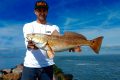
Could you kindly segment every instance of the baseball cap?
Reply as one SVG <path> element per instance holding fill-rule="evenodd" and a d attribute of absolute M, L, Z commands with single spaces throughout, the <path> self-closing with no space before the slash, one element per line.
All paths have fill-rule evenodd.
<path fill-rule="evenodd" d="M 36 1 L 34 9 L 37 9 L 44 8 L 48 10 L 49 6 L 48 8 L 48 5 L 46 1 Z"/>

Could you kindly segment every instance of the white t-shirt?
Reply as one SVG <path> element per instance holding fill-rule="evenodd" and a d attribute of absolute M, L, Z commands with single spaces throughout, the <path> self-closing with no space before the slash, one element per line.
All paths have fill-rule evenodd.
<path fill-rule="evenodd" d="M 53 60 L 54 59 L 49 59 L 47 56 L 46 51 L 39 49 L 35 50 L 31 49 L 28 50 L 27 48 L 25 59 L 24 57 L 24 66 L 29 67 L 35 68 L 39 68 L 49 66 L 55 64 Z M 37 21 L 33 21 L 33 22 L 25 24 L 23 28 L 23 33 L 24 35 L 26 48 L 28 43 L 26 40 L 28 40 L 26 38 L 26 34 L 33 33 L 39 33 L 51 35 L 51 33 L 55 30 L 57 30 L 59 33 L 59 29 L 58 26 L 54 25 L 42 24 L 37 23 Z"/>

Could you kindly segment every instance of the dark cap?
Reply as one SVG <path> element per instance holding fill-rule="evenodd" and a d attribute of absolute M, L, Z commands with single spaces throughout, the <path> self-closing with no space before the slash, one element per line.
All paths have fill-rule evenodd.
<path fill-rule="evenodd" d="M 41 1 L 43 0 L 39 1 L 36 1 L 34 9 L 37 9 L 44 8 L 48 10 L 48 5 L 46 1 Z"/>

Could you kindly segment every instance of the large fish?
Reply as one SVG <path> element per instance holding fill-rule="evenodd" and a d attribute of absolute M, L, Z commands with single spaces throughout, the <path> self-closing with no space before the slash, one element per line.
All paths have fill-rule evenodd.
<path fill-rule="evenodd" d="M 103 36 L 98 37 L 92 40 L 87 40 L 87 38 L 80 34 L 73 32 L 65 32 L 64 35 L 56 34 L 54 34 L 54 31 L 52 35 L 41 34 L 39 33 L 27 34 L 27 37 L 25 37 L 29 40 L 27 41 L 31 41 L 39 48 L 47 51 L 47 54 L 49 58 L 52 58 L 54 56 L 54 52 L 63 51 L 68 50 L 77 46 L 90 46 L 94 52 L 98 54 L 100 49 L 103 37 Z"/>

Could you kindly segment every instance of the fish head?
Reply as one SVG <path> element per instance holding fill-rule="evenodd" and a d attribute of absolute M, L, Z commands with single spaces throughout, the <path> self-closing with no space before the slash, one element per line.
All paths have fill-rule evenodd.
<path fill-rule="evenodd" d="M 31 41 L 32 39 L 32 35 L 34 34 L 27 34 L 26 39 L 28 40 L 26 41 Z"/>
<path fill-rule="evenodd" d="M 40 44 L 45 43 L 47 41 L 44 39 L 44 35 L 37 33 L 33 33 L 31 34 L 27 34 L 27 37 L 26 37 L 28 41 L 31 41 L 37 44 L 39 43 Z"/>

